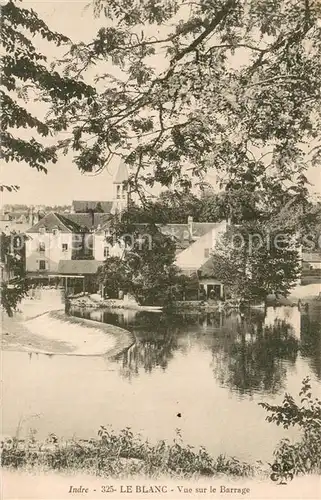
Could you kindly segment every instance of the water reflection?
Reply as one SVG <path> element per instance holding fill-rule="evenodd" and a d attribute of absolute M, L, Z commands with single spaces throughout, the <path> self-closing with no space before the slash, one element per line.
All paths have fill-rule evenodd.
<path fill-rule="evenodd" d="M 154 368 L 159 367 L 164 370 L 168 367 L 169 361 L 173 358 L 174 352 L 178 348 L 176 336 L 169 332 L 169 334 L 156 339 L 153 338 L 141 340 L 129 348 L 119 359 L 121 363 L 121 375 L 127 378 L 139 375 L 141 368 L 146 372 L 151 372 Z"/>
<path fill-rule="evenodd" d="M 141 370 L 147 372 L 151 372 L 154 368 L 158 367 L 165 370 L 173 356 L 175 351 L 179 349 L 177 341 L 177 334 L 179 334 L 179 325 L 174 317 L 152 313 L 138 312 L 131 310 L 118 310 L 117 312 L 109 310 L 99 310 L 91 311 L 72 308 L 69 312 L 76 316 L 112 324 L 118 326 L 131 330 L 136 335 L 137 342 L 117 358 L 121 366 L 120 373 L 123 377 L 130 379 L 134 376 L 138 376 Z"/>
<path fill-rule="evenodd" d="M 258 393 L 273 395 L 285 390 L 287 373 L 295 367 L 298 354 L 301 350 L 303 357 L 308 358 L 311 367 L 319 378 L 321 377 L 320 330 L 320 305 L 301 312 L 295 307 L 269 308 L 265 310 L 253 310 L 242 315 L 237 312 L 223 312 L 174 314 L 170 315 L 120 310 L 103 310 L 95 311 L 71 310 L 73 314 L 124 327 L 134 332 L 137 340 L 135 344 L 119 357 L 120 374 L 127 379 L 138 376 L 141 371 L 149 373 L 156 369 L 167 370 L 176 353 L 185 353 L 195 347 L 211 353 L 211 366 L 213 375 L 222 387 L 227 387 L 240 395 Z"/>
<path fill-rule="evenodd" d="M 244 315 L 215 313 L 170 315 L 119 310 L 71 311 L 73 314 L 121 326 L 134 332 L 137 340 L 136 344 L 116 360 L 100 357 L 46 355 L 9 351 L 4 352 L 2 357 L 3 401 L 2 427 L 4 434 L 14 435 L 21 416 L 42 415 L 35 424 L 40 440 L 52 432 L 67 438 L 74 436 L 91 438 L 100 425 L 110 425 L 117 431 L 128 426 L 153 442 L 160 439 L 172 440 L 176 436 L 175 429 L 180 426 L 184 441 L 194 446 L 205 446 L 214 457 L 221 453 L 251 462 L 258 459 L 270 461 L 277 442 L 282 438 L 297 439 L 297 429 L 291 428 L 285 433 L 283 428 L 265 423 L 266 413 L 257 403 L 264 401 L 274 405 L 281 402 L 285 391 L 296 396 L 302 380 L 308 374 L 311 378 L 314 395 L 320 388 L 320 307 L 311 304 L 308 311 L 300 311 L 296 308 L 282 308 L 253 311 Z M 29 423 L 22 430 L 27 435 Z M 183 418 L 176 418 L 179 412 Z"/>
<path fill-rule="evenodd" d="M 293 334 L 291 326 L 283 320 L 275 320 L 274 325 L 268 326 L 257 320 L 254 324 L 252 317 L 251 322 L 245 321 L 237 324 L 232 335 L 220 337 L 213 347 L 213 371 L 220 383 L 243 394 L 251 394 L 259 392 L 274 394 L 284 389 L 287 370 L 295 364 L 299 347 L 299 342 Z"/>

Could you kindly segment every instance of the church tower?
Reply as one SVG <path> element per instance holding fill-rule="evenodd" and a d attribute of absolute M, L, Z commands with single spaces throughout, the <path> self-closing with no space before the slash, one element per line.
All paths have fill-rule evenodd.
<path fill-rule="evenodd" d="M 118 167 L 116 175 L 113 182 L 114 188 L 114 192 L 113 203 L 111 211 L 112 214 L 120 213 L 124 211 L 127 207 L 128 203 L 128 184 L 127 186 L 128 178 L 128 172 L 126 164 L 122 160 Z"/>

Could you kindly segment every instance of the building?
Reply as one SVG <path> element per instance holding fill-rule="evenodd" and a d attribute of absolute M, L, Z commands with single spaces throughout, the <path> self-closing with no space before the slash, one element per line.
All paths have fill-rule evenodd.
<path fill-rule="evenodd" d="M 91 293 L 97 291 L 95 276 L 97 273 L 99 267 L 103 263 L 96 260 L 60 260 L 57 274 L 63 281 L 64 287 L 67 295 L 74 293 L 87 292 Z"/>
<path fill-rule="evenodd" d="M 199 297 L 220 299 L 224 297 L 224 285 L 216 279 L 214 274 L 211 269 L 211 265 L 212 253 L 220 234 L 226 232 L 226 222 L 216 223 L 202 223 L 194 222 L 192 217 L 188 216 L 186 224 L 172 224 L 158 225 L 159 230 L 165 235 L 169 236 L 175 243 L 176 251 L 176 256 L 175 265 L 180 268 L 183 274 L 190 277 L 195 277 L 200 293 L 196 292 L 190 294 L 194 299 Z M 95 236 L 97 243 L 95 244 L 96 250 L 96 258 L 102 259 L 112 255 L 116 255 L 120 256 L 124 248 L 118 245 L 114 245 L 103 248 L 104 238 L 104 234 L 108 233 L 109 225 L 108 223 L 101 228 L 101 233 L 97 232 Z M 138 236 L 142 242 L 149 238 L 149 234 L 145 233 L 144 228 L 147 224 L 137 224 L 136 227 L 140 230 Z M 102 238 L 100 243 L 98 243 L 98 238 Z"/>
<path fill-rule="evenodd" d="M 74 201 L 72 214 L 51 212 L 39 219 L 31 219 L 36 222 L 26 231 L 27 238 L 25 254 L 26 262 L 26 270 L 29 277 L 44 279 L 54 277 L 64 279 L 66 285 L 68 278 L 81 278 L 85 283 L 85 276 L 89 274 L 95 274 L 99 266 L 110 254 L 118 256 L 121 250 L 119 245 L 107 243 L 106 238 L 109 233 L 109 227 L 112 216 L 122 211 L 127 205 L 128 200 L 127 191 L 127 185 L 128 175 L 126 165 L 122 162 L 119 167 L 113 184 L 114 190 L 113 200 L 105 202 L 93 201 Z M 34 211 L 30 210 L 30 215 L 34 216 Z"/>
<path fill-rule="evenodd" d="M 128 204 L 128 171 L 125 163 L 121 162 L 119 166 L 115 177 L 113 181 L 114 191 L 113 199 L 109 201 L 85 200 L 75 200 L 72 202 L 71 213 L 96 213 L 115 214 L 124 211 Z"/>
<path fill-rule="evenodd" d="M 10 210 L 4 211 L 3 209 L 0 213 L 0 231 L 7 231 L 24 234 L 27 230 L 35 224 L 44 216 L 44 212 L 36 209 L 32 205 L 29 209 L 24 211 Z"/>
<path fill-rule="evenodd" d="M 302 264 L 303 270 L 321 270 L 321 251 L 316 251 L 314 252 L 303 252 L 302 255 Z"/>
<path fill-rule="evenodd" d="M 110 213 L 113 205 L 113 201 L 102 201 L 80 200 L 73 200 L 71 208 L 71 213 Z"/>
<path fill-rule="evenodd" d="M 192 217 L 188 217 L 187 224 L 169 224 L 159 228 L 164 234 L 171 235 L 176 242 L 177 251 L 175 264 L 181 269 L 184 274 L 191 277 L 193 276 L 197 277 L 202 297 L 209 299 L 211 297 L 218 299 L 224 297 L 224 284 L 217 280 L 211 269 L 211 258 L 213 250 L 220 235 L 225 232 L 227 226 L 226 222 L 216 223 L 202 223 L 194 222 Z"/>
<path fill-rule="evenodd" d="M 300 284 L 304 285 L 315 284 L 321 284 L 321 251 L 315 251 L 313 252 L 302 252 L 302 270 L 301 275 Z"/>

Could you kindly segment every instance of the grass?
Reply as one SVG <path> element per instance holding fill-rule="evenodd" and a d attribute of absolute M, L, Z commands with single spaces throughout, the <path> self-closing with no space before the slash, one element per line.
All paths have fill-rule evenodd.
<path fill-rule="evenodd" d="M 74 472 L 90 474 L 118 479 L 123 478 L 148 477 L 156 479 L 162 477 L 188 479 L 202 477 L 219 477 L 224 475 L 238 477 L 251 477 L 265 474 L 260 464 L 252 465 L 240 461 L 235 458 L 228 458 L 222 455 L 216 458 L 211 457 L 204 448 L 195 449 L 190 446 L 183 444 L 178 430 L 176 439 L 171 444 L 161 441 L 154 445 L 133 434 L 129 427 L 117 433 L 101 426 L 97 438 L 89 440 L 76 440 L 62 441 L 52 434 L 43 442 L 37 440 L 33 431 L 28 439 L 23 440 L 13 438 L 2 443 L 2 467 L 12 469 L 49 471 L 53 470 L 70 473 Z"/>

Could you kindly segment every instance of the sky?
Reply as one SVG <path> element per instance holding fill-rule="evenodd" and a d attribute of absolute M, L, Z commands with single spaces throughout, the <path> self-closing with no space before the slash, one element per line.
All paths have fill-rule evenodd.
<path fill-rule="evenodd" d="M 113 196 L 113 178 L 116 172 L 119 162 L 118 158 L 113 159 L 107 169 L 100 174 L 95 176 L 88 174 L 81 174 L 72 160 L 72 155 L 61 156 L 56 164 L 47 164 L 48 173 L 38 172 L 25 164 L 12 163 L 1 165 L 1 183 L 8 184 L 16 184 L 20 186 L 20 190 L 15 193 L 4 192 L 1 197 L 2 204 L 8 203 L 12 204 L 17 203 L 38 205 L 44 204 L 49 205 L 70 204 L 73 199 L 88 199 L 111 200 Z M 75 42 L 91 40 L 103 23 L 103 19 L 94 18 L 90 4 L 90 0 L 60 0 L 50 1 L 46 0 L 32 1 L 23 0 L 22 4 L 35 10 L 45 21 L 51 29 L 67 35 Z M 320 173 L 316 168 L 311 168 L 308 173 L 308 179 L 313 185 L 310 190 L 321 193 Z M 211 172 L 206 179 L 211 183 L 215 183 L 216 179 L 215 172 Z"/>

